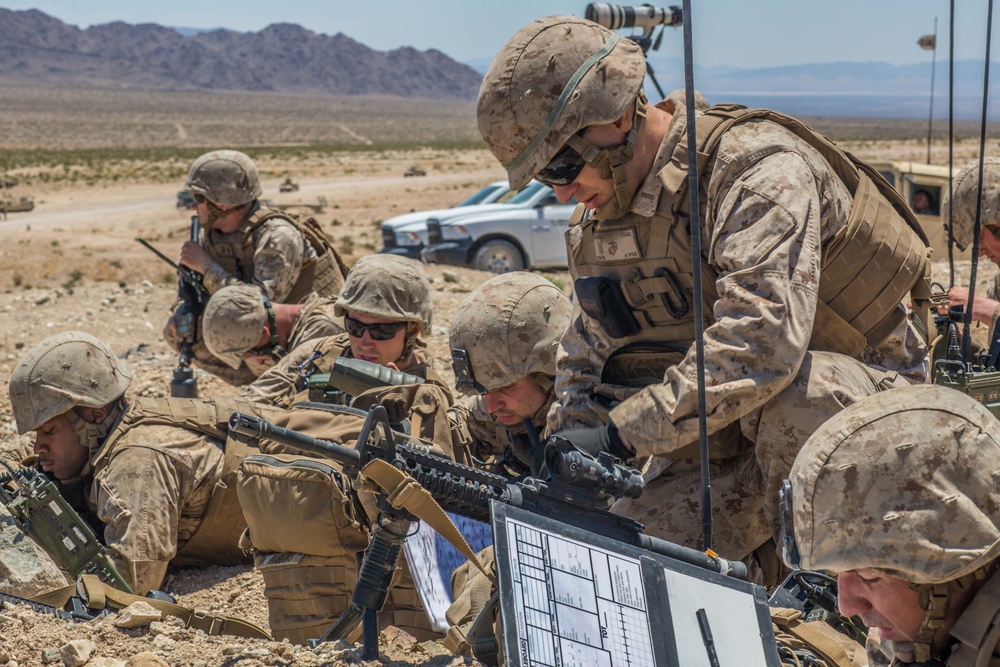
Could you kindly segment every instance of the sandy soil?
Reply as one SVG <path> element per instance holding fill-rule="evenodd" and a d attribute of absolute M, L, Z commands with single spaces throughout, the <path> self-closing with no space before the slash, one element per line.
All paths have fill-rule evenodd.
<path fill-rule="evenodd" d="M 174 209 L 173 201 L 180 182 L 123 186 L 106 181 L 91 186 L 62 184 L 32 191 L 38 205 L 32 213 L 12 214 L 0 223 L 0 384 L 5 388 L 16 361 L 38 340 L 63 330 L 84 330 L 104 340 L 136 370 L 131 392 L 146 396 L 166 396 L 176 357 L 159 335 L 176 291 L 174 272 L 133 241 L 138 236 L 149 239 L 168 256 L 176 257 L 188 226 L 188 213 Z M 333 155 L 324 163 L 268 165 L 264 196 L 280 201 L 313 201 L 322 194 L 330 205 L 318 218 L 351 261 L 380 247 L 379 222 L 405 212 L 453 205 L 503 173 L 487 152 L 475 151 L 354 154 Z M 90 640 L 95 647 L 87 666 L 152 665 L 335 665 L 357 663 L 360 654 L 348 645 L 313 650 L 276 643 L 210 637 L 165 623 L 137 630 L 118 630 L 109 619 L 84 624 L 60 621 L 20 608 L 0 609 L 0 665 L 41 665 L 71 639 Z M 247 567 L 173 571 L 164 587 L 186 605 L 221 610 L 266 625 L 266 609 L 260 576 Z M 435 322 L 429 344 L 438 369 L 449 376 L 447 326 L 461 298 L 489 276 L 472 270 L 428 267 L 434 290 Z M 399 637 L 382 647 L 387 664 L 463 665 L 463 659 L 443 655 L 436 645 L 418 645 Z M 0 390 L 0 454 L 12 460 L 29 451 L 29 437 L 17 437 L 7 393 Z M 871 143 L 853 148 L 860 153 L 889 153 L 899 159 L 922 159 L 920 142 Z M 202 396 L 230 393 L 235 389 L 199 372 Z M 301 183 L 300 192 L 279 196 L 278 183 L 287 170 Z M 403 171 L 413 163 L 430 168 L 428 177 L 403 178 Z M 938 262 L 935 277 L 947 284 L 947 265 Z M 992 267 L 980 272 L 982 286 L 992 279 Z M 958 267 L 959 282 L 968 272 L 968 265 Z M 568 283 L 568 273 L 556 273 L 551 276 Z M 148 657 L 134 658 L 146 650 L 163 662 Z M 955 160 L 960 167 L 971 155 Z"/>

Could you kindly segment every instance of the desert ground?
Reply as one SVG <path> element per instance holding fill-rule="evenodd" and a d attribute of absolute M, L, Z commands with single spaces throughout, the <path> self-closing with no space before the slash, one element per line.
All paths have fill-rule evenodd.
<path fill-rule="evenodd" d="M 228 105 L 210 96 L 65 93 L 24 88 L 16 98 L 0 102 L 0 172 L 22 181 L 10 193 L 33 195 L 36 209 L 0 220 L 0 386 L 6 386 L 17 360 L 40 339 L 64 330 L 84 330 L 106 341 L 135 371 L 131 394 L 166 397 L 176 356 L 161 339 L 161 331 L 176 293 L 176 273 L 134 241 L 145 237 L 169 257 L 176 257 L 189 228 L 189 213 L 173 206 L 190 159 L 211 148 L 238 147 L 259 161 L 265 197 L 286 203 L 309 203 L 324 195 L 329 205 L 316 217 L 349 263 L 381 247 L 379 223 L 403 212 L 451 206 L 504 174 L 495 159 L 476 140 L 473 107 L 432 103 L 255 97 L 253 111 L 235 111 L 227 124 Z M 348 645 L 326 646 L 316 650 L 271 642 L 207 636 L 166 623 L 132 630 L 118 629 L 110 618 L 86 623 L 63 622 L 17 606 L 0 610 L 0 665 L 39 665 L 53 662 L 79 666 L 342 665 L 360 662 L 360 652 Z M 249 567 L 172 570 L 164 587 L 185 605 L 224 611 L 266 626 L 267 610 L 260 576 Z M 924 160 L 926 148 L 919 126 L 905 132 L 894 122 L 821 119 L 817 126 L 860 157 Z M 435 313 L 429 348 L 437 369 L 450 378 L 447 326 L 460 300 L 490 275 L 471 270 L 429 266 Z M 442 647 L 385 636 L 383 664 L 460 665 L 467 661 L 444 654 Z M 13 462 L 30 451 L 31 436 L 18 436 L 6 391 L 0 391 L 0 455 Z M 201 372 L 197 374 L 202 397 L 234 393 L 237 389 Z M 978 153 L 978 141 L 967 131 L 955 148 L 956 170 Z M 94 643 L 90 661 L 56 655 L 73 639 Z M 278 194 L 278 184 L 288 174 L 301 184 L 298 193 Z M 931 161 L 943 165 L 949 153 L 938 133 Z M 413 164 L 425 168 L 427 177 L 403 178 L 403 172 Z M 994 266 L 980 268 L 980 288 L 992 281 Z M 936 262 L 935 277 L 947 285 L 948 264 Z M 568 272 L 546 274 L 559 286 L 569 285 Z M 18 594 L 8 587 L 0 556 L 0 591 Z M 968 263 L 956 267 L 959 283 L 970 273 Z"/>

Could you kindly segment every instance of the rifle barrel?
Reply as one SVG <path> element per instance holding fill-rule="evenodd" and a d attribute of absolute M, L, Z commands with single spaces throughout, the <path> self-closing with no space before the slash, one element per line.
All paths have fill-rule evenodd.
<path fill-rule="evenodd" d="M 145 240 L 141 238 L 136 238 L 135 240 L 154 253 L 161 259 L 169 264 L 178 271 L 181 267 L 164 254 L 158 250 Z"/>
<path fill-rule="evenodd" d="M 356 466 L 361 462 L 361 455 L 358 451 L 327 441 L 317 439 L 305 434 L 278 426 L 264 420 L 239 412 L 234 412 L 230 417 L 228 428 L 236 433 L 253 438 L 263 438 L 272 439 L 287 445 L 294 446 L 316 455 L 332 459 L 345 465 Z"/>

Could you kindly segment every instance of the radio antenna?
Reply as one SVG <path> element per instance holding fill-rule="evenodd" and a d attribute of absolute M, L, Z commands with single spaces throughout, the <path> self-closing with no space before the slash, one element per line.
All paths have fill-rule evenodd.
<path fill-rule="evenodd" d="M 702 495 L 701 501 L 703 536 L 703 548 L 709 551 L 712 547 L 712 497 L 709 458 L 705 380 L 703 296 L 701 264 L 702 231 L 698 181 L 698 164 L 695 112 L 695 93 L 693 67 L 693 41 L 691 23 L 691 0 L 683 0 L 683 32 L 688 161 L 688 192 L 690 212 L 690 232 L 692 263 L 692 287 L 694 295 L 695 348 L 696 352 L 700 460 Z"/>

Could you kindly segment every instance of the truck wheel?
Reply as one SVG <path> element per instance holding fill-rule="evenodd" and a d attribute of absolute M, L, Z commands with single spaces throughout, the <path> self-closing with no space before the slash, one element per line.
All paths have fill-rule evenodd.
<path fill-rule="evenodd" d="M 524 260 L 518 248 L 511 242 L 499 239 L 494 239 L 484 243 L 476 252 L 472 262 L 472 267 L 479 270 L 499 274 L 520 270 L 524 268 Z"/>

